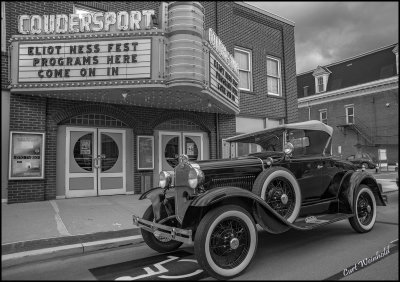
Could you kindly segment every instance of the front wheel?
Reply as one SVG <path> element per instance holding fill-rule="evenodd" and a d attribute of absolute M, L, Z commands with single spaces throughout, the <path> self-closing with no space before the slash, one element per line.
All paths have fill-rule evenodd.
<path fill-rule="evenodd" d="M 235 205 L 227 205 L 214 209 L 207 213 L 201 221 L 196 232 L 194 244 L 195 255 L 200 266 L 209 273 L 212 277 L 223 280 L 232 278 L 243 272 L 250 263 L 255 253 L 257 244 L 258 236 L 256 227 L 252 217 L 245 209 Z"/>
<path fill-rule="evenodd" d="M 161 235 L 155 235 L 152 233 L 141 228 L 141 232 L 143 239 L 148 246 L 154 250 L 160 253 L 170 252 L 179 248 L 183 243 L 178 241 L 173 240 L 165 237 Z M 153 221 L 154 219 L 153 209 L 150 205 L 145 212 L 142 218 L 149 221 Z"/>
<path fill-rule="evenodd" d="M 363 233 L 369 232 L 373 228 L 376 218 L 376 202 L 375 197 L 370 187 L 366 186 L 368 185 L 360 184 L 355 191 L 354 197 L 353 208 L 355 212 L 355 216 L 350 218 L 349 219 L 350 224 L 356 232 Z"/>

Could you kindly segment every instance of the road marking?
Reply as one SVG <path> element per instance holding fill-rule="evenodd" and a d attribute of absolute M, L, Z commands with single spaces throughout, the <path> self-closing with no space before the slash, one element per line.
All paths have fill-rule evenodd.
<path fill-rule="evenodd" d="M 56 212 L 55 219 L 57 225 L 57 229 L 60 234 L 64 236 L 71 236 L 71 235 L 68 231 L 61 218 L 59 214 L 59 210 L 57 204 L 53 201 L 55 200 L 50 200 L 50 203 L 55 211 Z"/>

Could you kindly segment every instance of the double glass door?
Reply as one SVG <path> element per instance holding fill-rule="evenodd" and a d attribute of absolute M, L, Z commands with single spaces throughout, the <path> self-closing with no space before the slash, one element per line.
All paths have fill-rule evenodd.
<path fill-rule="evenodd" d="M 122 129 L 86 128 L 69 127 L 66 130 L 66 184 L 66 198 L 75 197 L 122 194 L 126 193 L 126 131 Z"/>
<path fill-rule="evenodd" d="M 190 133 L 186 132 L 159 132 L 159 162 L 160 160 L 159 170 L 173 171 L 175 167 L 178 163 L 178 158 L 180 154 L 187 154 L 190 161 L 202 160 L 204 159 L 203 140 L 203 134 L 194 132 Z"/>

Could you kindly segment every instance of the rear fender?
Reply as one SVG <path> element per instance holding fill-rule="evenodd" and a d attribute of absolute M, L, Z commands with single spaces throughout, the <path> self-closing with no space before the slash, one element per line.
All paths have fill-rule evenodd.
<path fill-rule="evenodd" d="M 379 206 L 386 206 L 382 196 L 380 188 L 374 177 L 366 171 L 357 171 L 353 172 L 350 172 L 344 176 L 339 192 L 339 197 L 343 199 L 354 213 L 353 205 L 354 191 L 360 184 L 364 184 L 370 187 L 375 196 L 376 200 L 376 204 Z"/>
<path fill-rule="evenodd" d="M 258 224 L 268 231 L 274 233 L 280 233 L 290 228 L 292 224 L 289 223 L 269 206 L 265 202 L 262 198 L 251 192 L 242 188 L 234 187 L 219 187 L 208 191 L 194 199 L 185 214 L 182 224 L 182 228 L 190 226 L 197 225 L 205 214 L 210 210 L 217 206 L 228 204 L 236 204 L 242 206 L 251 213 Z"/>

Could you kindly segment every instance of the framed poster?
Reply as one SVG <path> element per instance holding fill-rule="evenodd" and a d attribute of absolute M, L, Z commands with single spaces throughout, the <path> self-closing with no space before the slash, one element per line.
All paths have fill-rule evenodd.
<path fill-rule="evenodd" d="M 137 144 L 138 166 L 138 170 L 149 170 L 154 169 L 154 137 L 152 136 L 138 136 L 137 139 Z"/>
<path fill-rule="evenodd" d="M 35 179 L 44 179 L 44 151 L 45 133 L 35 132 L 28 132 L 10 131 L 10 142 L 9 165 L 9 179 L 12 180 Z"/>

